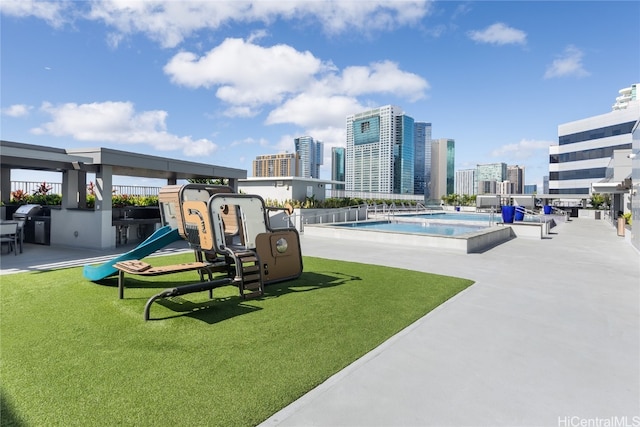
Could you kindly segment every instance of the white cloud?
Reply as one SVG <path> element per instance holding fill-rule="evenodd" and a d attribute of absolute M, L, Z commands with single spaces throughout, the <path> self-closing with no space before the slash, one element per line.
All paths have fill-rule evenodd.
<path fill-rule="evenodd" d="M 21 18 L 33 17 L 44 20 L 52 26 L 57 28 L 67 22 L 67 18 L 64 17 L 65 13 L 73 2 L 60 2 L 29 0 L 2 0 L 0 3 L 0 11 L 3 15 Z"/>
<path fill-rule="evenodd" d="M 164 67 L 165 73 L 169 75 L 172 82 L 194 88 L 218 86 L 216 94 L 218 98 L 235 107 L 242 106 L 241 115 L 246 116 L 253 112 L 253 107 L 280 102 L 286 94 L 300 91 L 309 86 L 314 75 L 322 70 L 324 65 L 308 51 L 300 52 L 287 45 L 277 45 L 265 48 L 242 40 L 229 38 L 200 58 L 192 52 L 182 52 L 175 55 Z"/>
<path fill-rule="evenodd" d="M 192 157 L 209 155 L 217 149 L 216 144 L 206 139 L 193 140 L 191 136 L 178 136 L 167 132 L 166 125 L 167 112 L 159 110 L 136 112 L 132 103 L 128 102 L 101 102 L 103 103 L 79 104 L 71 103 L 56 105 L 45 103 L 41 106 L 41 110 L 52 117 L 52 121 L 43 124 L 39 127 L 31 130 L 35 134 L 41 135 L 70 136 L 79 141 L 112 142 L 122 144 L 147 144 L 160 151 L 167 151 L 181 149 L 184 155 Z"/>
<path fill-rule="evenodd" d="M 174 83 L 194 88 L 216 88 L 216 96 L 230 106 L 223 114 L 229 117 L 252 117 L 259 113 L 264 106 L 279 104 L 277 108 L 268 114 L 267 124 L 292 123 L 302 126 L 313 126 L 343 124 L 345 116 L 361 107 L 356 97 L 374 94 L 392 95 L 414 101 L 426 97 L 425 92 L 431 87 L 425 79 L 416 74 L 401 70 L 397 64 L 391 61 L 379 61 L 366 66 L 346 67 L 341 74 L 332 63 L 322 61 L 306 51 L 302 53 L 287 45 L 261 46 L 239 39 L 228 39 L 201 57 L 191 52 L 179 52 L 164 66 L 164 71 Z"/>
<path fill-rule="evenodd" d="M 123 36 L 135 33 L 143 33 L 165 47 L 175 47 L 191 34 L 202 29 L 217 29 L 232 22 L 243 23 L 261 22 L 267 24 L 278 19 L 293 21 L 317 22 L 327 35 L 351 31 L 370 33 L 393 29 L 400 26 L 417 24 L 429 11 L 431 3 L 426 0 L 414 0 L 398 2 L 375 0 L 364 2 L 332 0 L 324 1 L 293 0 L 284 2 L 274 1 L 204 1 L 199 2 L 166 0 L 143 1 L 103 0 L 92 2 L 88 19 L 99 20 L 114 28 L 119 36 L 111 35 L 111 41 L 116 42 Z"/>
<path fill-rule="evenodd" d="M 457 19 L 458 17 L 466 15 L 472 11 L 472 7 L 470 3 L 464 3 L 457 5 L 452 15 L 452 19 Z"/>
<path fill-rule="evenodd" d="M 343 72 L 338 82 L 328 82 L 329 84 L 333 83 L 337 83 L 341 91 L 348 95 L 356 96 L 369 93 L 393 94 L 393 95 L 406 97 L 411 101 L 415 101 L 425 97 L 425 91 L 430 88 L 428 82 L 418 75 L 400 70 L 395 62 L 388 61 L 380 61 L 382 62 L 373 63 L 368 66 L 357 66 L 347 67 Z"/>
<path fill-rule="evenodd" d="M 571 76 L 578 77 L 584 77 L 590 75 L 590 73 L 584 69 L 582 61 L 584 54 L 581 50 L 569 44 L 565 49 L 562 55 L 559 55 L 557 59 L 554 60 L 552 64 L 547 67 L 544 77 L 546 79 Z"/>
<path fill-rule="evenodd" d="M 527 159 L 535 155 L 541 151 L 548 151 L 548 147 L 557 143 L 551 141 L 522 139 L 521 141 L 517 143 L 504 145 L 492 151 L 490 156 L 501 158 L 505 158 L 505 160 L 512 160 L 510 159 L 518 160 Z"/>
<path fill-rule="evenodd" d="M 2 110 L 2 114 L 7 116 L 14 117 L 14 118 L 27 116 L 33 107 L 23 104 L 14 104 Z"/>
<path fill-rule="evenodd" d="M 337 95 L 333 96 L 321 96 L 304 93 L 302 93 L 279 106 L 275 110 L 271 111 L 266 120 L 266 125 L 274 124 L 291 123 L 303 127 L 320 127 L 340 124 L 344 127 L 346 120 L 346 116 L 355 112 L 364 109 L 355 98 Z"/>
<path fill-rule="evenodd" d="M 468 32 L 468 36 L 473 40 L 480 43 L 484 43 L 500 45 L 515 44 L 519 44 L 523 45 L 526 44 L 526 33 L 520 30 L 508 26 L 502 23 L 496 23 L 483 30 Z"/>

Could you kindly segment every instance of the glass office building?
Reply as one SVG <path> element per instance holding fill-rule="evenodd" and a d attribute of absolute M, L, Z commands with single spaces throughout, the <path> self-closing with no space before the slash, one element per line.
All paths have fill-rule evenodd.
<path fill-rule="evenodd" d="M 477 194 L 498 194 L 498 189 L 497 184 L 505 181 L 507 174 L 507 167 L 506 163 L 493 163 L 491 164 L 481 164 L 477 165 Z"/>
<path fill-rule="evenodd" d="M 331 151 L 331 160 L 332 158 L 331 167 L 331 179 L 334 181 L 345 181 L 345 148 L 341 147 L 333 147 Z M 344 190 L 345 187 L 344 184 L 334 184 L 334 188 L 338 190 Z"/>
<path fill-rule="evenodd" d="M 427 199 L 429 195 L 429 186 L 431 174 L 431 133 L 432 127 L 431 123 L 419 122 L 414 122 L 414 194 L 423 194 Z"/>
<path fill-rule="evenodd" d="M 397 132 L 396 142 L 394 144 L 394 178 L 393 193 L 400 194 L 414 194 L 414 169 L 415 165 L 414 160 L 414 119 L 405 115 L 396 117 L 397 124 L 396 128 Z"/>

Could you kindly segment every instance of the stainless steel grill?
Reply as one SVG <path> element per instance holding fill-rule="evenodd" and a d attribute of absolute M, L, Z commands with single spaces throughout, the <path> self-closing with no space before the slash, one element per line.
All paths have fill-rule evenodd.
<path fill-rule="evenodd" d="M 14 220 L 22 222 L 22 236 L 24 242 L 49 245 L 50 243 L 50 230 L 51 218 L 41 205 L 33 204 L 27 204 L 19 207 L 12 216 Z"/>
<path fill-rule="evenodd" d="M 13 220 L 26 220 L 31 217 L 36 216 L 40 214 L 42 210 L 42 206 L 35 204 L 27 204 L 21 206 L 17 209 L 13 215 Z"/>

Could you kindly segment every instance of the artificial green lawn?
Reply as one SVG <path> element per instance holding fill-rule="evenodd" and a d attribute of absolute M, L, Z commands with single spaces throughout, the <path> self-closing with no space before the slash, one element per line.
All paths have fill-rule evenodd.
<path fill-rule="evenodd" d="M 157 426 L 194 425 L 247 426 L 258 424 L 471 284 L 469 280 L 391 268 L 304 257 L 304 274 L 297 280 L 267 286 L 263 299 L 241 301 L 234 286 L 215 289 L 213 303 L 206 292 L 191 294 L 152 305 L 150 322 L 143 321 L 143 309 L 148 298 L 164 289 L 195 281 L 197 274 L 193 272 L 154 277 L 128 276 L 124 300 L 117 299 L 117 278 L 110 278 L 97 285 L 83 278 L 81 268 L 0 276 L 1 290 L 1 369 L 2 425 L 48 426 L 97 425 Z M 192 254 L 145 259 L 154 266 L 193 261 Z"/>

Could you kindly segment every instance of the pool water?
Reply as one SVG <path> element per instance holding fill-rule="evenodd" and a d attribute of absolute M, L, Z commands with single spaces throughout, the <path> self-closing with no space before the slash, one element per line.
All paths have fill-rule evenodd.
<path fill-rule="evenodd" d="M 403 216 L 405 218 L 413 218 L 431 220 L 438 221 L 436 220 L 447 221 L 476 222 L 502 222 L 502 217 L 501 213 L 496 213 L 492 214 L 488 213 L 464 213 L 442 212 L 437 213 L 423 214 L 415 214 Z M 525 214 L 521 222 L 534 222 L 536 223 L 541 221 L 539 217 L 529 214 Z"/>
<path fill-rule="evenodd" d="M 411 215 L 411 217 L 416 218 L 421 218 L 435 220 L 439 219 L 444 220 L 471 221 L 484 221 L 489 222 L 493 216 L 491 214 L 473 213 L 453 213 L 441 212 L 443 213 L 423 214 Z M 499 222 L 501 219 L 501 214 L 494 214 L 493 219 L 494 221 L 498 220 Z"/>
<path fill-rule="evenodd" d="M 394 222 L 378 221 L 376 222 L 366 222 L 354 223 L 334 224 L 332 225 L 339 227 L 357 228 L 359 229 L 420 234 L 431 234 L 447 236 L 456 236 L 478 231 L 487 228 L 483 226 L 471 225 L 462 225 L 413 222 Z"/>

